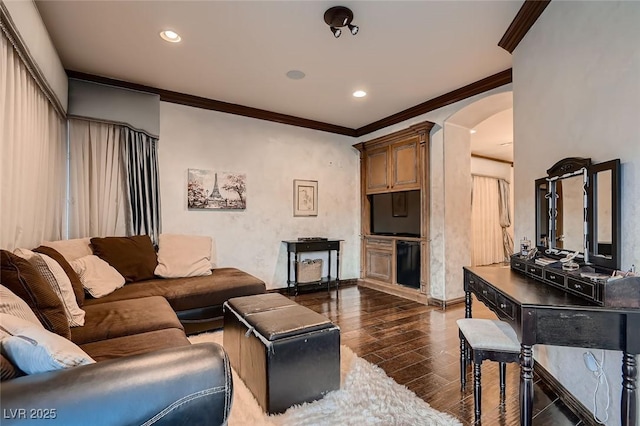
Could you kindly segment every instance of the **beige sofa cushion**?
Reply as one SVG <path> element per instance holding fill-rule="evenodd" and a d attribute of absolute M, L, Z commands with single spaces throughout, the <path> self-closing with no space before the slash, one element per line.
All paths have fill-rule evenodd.
<path fill-rule="evenodd" d="M 71 261 L 70 264 L 79 277 L 83 286 L 88 293 L 95 298 L 99 298 L 111 293 L 125 284 L 125 278 L 114 268 L 105 261 L 94 255 L 89 255 Z"/>
<path fill-rule="evenodd" d="M 155 270 L 155 275 L 166 278 L 205 276 L 211 274 L 211 256 L 212 238 L 205 236 L 201 236 L 170 234 L 161 234 L 159 237 L 158 264 Z"/>
<path fill-rule="evenodd" d="M 85 256 L 93 254 L 90 244 L 90 238 L 79 238 L 77 239 L 50 241 L 44 241 L 41 245 L 53 248 L 61 254 L 69 262 Z"/>

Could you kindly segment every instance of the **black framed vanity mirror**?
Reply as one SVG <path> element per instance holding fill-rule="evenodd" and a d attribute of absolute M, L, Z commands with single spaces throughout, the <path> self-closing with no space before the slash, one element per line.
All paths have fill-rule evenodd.
<path fill-rule="evenodd" d="M 540 251 L 560 256 L 578 252 L 578 258 L 586 263 L 617 270 L 620 266 L 620 160 L 615 160 L 592 165 L 590 158 L 565 158 L 547 170 L 548 176 L 535 180 L 536 226 L 536 245 Z"/>
<path fill-rule="evenodd" d="M 590 169 L 589 200 L 588 212 L 591 212 L 589 234 L 589 260 L 592 264 L 613 269 L 620 269 L 621 247 L 620 171 L 620 159 L 592 165 Z"/>

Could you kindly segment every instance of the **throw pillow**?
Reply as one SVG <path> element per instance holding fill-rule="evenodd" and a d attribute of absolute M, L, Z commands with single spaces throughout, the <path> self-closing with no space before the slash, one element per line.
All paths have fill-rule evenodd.
<path fill-rule="evenodd" d="M 30 262 L 6 250 L 0 250 L 0 268 L 2 279 L 2 284 L 27 303 L 43 326 L 48 330 L 56 333 L 66 338 L 70 338 L 70 328 L 61 301 L 41 275 Z"/>
<path fill-rule="evenodd" d="M 85 298 L 85 291 L 79 278 L 73 269 L 63 255 L 53 248 L 41 245 L 33 250 L 35 252 L 46 255 L 56 261 L 62 268 L 70 280 L 76 299 L 76 301 L 79 307 L 83 306 Z"/>
<path fill-rule="evenodd" d="M 94 255 L 89 255 L 70 262 L 70 264 L 79 277 L 84 287 L 91 296 L 98 298 L 108 295 L 125 284 L 125 280 L 122 275 L 105 261 Z"/>
<path fill-rule="evenodd" d="M 92 238 L 90 239 L 94 254 L 104 260 L 113 267 L 124 277 L 127 282 L 132 282 L 155 278 L 154 271 L 157 265 L 157 256 L 149 235 L 138 235 L 130 237 L 116 237 Z"/>
<path fill-rule="evenodd" d="M 44 241 L 41 245 L 53 248 L 57 251 L 69 262 L 82 257 L 93 254 L 90 245 L 90 238 L 79 238 L 77 239 L 50 241 Z"/>
<path fill-rule="evenodd" d="M 0 313 L 0 326 L 9 336 L 2 339 L 2 348 L 8 360 L 27 374 L 34 374 L 57 370 L 96 362 L 71 341 L 46 330 L 41 326 L 33 324 L 28 321 L 6 314 Z"/>
<path fill-rule="evenodd" d="M 161 277 L 168 278 L 202 276 L 211 275 L 211 253 L 212 241 L 211 237 L 173 234 L 160 234 L 159 239 L 158 264 L 155 270 L 155 274 Z"/>
<path fill-rule="evenodd" d="M 3 285 L 0 285 L 0 313 L 6 313 L 26 320 L 38 325 L 40 325 L 40 322 L 34 313 L 24 300 L 20 298 Z"/>
<path fill-rule="evenodd" d="M 48 256 L 24 249 L 16 249 L 14 253 L 28 260 L 42 276 L 62 302 L 66 317 L 71 327 L 83 326 L 84 322 L 85 312 L 78 306 L 70 280 L 60 265 L 54 260 Z"/>

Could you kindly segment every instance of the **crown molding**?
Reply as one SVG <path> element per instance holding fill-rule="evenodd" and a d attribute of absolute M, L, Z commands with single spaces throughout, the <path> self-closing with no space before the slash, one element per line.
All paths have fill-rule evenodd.
<path fill-rule="evenodd" d="M 454 103 L 512 82 L 512 69 L 508 69 L 437 97 L 415 106 L 377 121 L 360 128 L 356 130 L 356 136 L 362 136 L 391 125 L 399 123 L 423 114 Z"/>
<path fill-rule="evenodd" d="M 269 111 L 196 96 L 148 86 L 70 70 L 66 70 L 68 77 L 116 87 L 140 91 L 158 95 L 162 101 L 242 116 L 285 124 L 343 135 L 355 137 L 355 130 L 350 128 Z"/>
<path fill-rule="evenodd" d="M 357 129 L 349 128 L 326 123 L 225 102 L 167 90 L 139 84 L 71 70 L 65 70 L 68 77 L 122 88 L 150 93 L 158 95 L 162 101 L 249 117 L 269 121 L 338 134 L 354 137 L 362 136 L 391 125 L 396 124 L 434 110 L 512 82 L 512 70 L 508 69 L 440 96 Z"/>
<path fill-rule="evenodd" d="M 512 53 L 528 32 L 548 5 L 551 0 L 525 0 L 519 11 L 499 42 L 498 45 L 510 53 Z"/>

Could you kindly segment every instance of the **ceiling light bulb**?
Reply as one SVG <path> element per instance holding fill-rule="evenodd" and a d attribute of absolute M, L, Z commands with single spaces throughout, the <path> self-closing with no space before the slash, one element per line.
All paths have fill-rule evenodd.
<path fill-rule="evenodd" d="M 335 38 L 336 38 L 340 37 L 341 33 L 341 30 L 332 26 L 330 28 Z"/>
<path fill-rule="evenodd" d="M 364 91 L 362 90 L 358 90 L 354 92 L 353 91 L 353 96 L 359 98 L 366 96 L 368 94 Z"/>
<path fill-rule="evenodd" d="M 181 37 L 175 32 L 171 30 L 165 30 L 161 32 L 160 33 L 160 37 L 164 40 L 170 42 L 176 43 L 181 41 Z"/>
<path fill-rule="evenodd" d="M 477 131 L 478 130 L 472 129 L 470 131 L 471 134 L 475 134 Z"/>
<path fill-rule="evenodd" d="M 355 25 L 351 24 L 349 24 L 348 27 L 352 35 L 356 35 L 358 32 L 359 31 L 359 27 Z"/>

